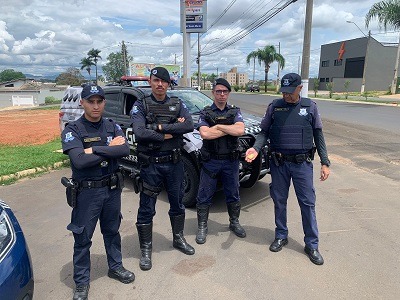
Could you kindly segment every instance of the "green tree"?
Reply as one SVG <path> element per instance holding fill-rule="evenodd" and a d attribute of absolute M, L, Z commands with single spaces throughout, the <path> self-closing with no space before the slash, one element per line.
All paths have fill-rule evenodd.
<path fill-rule="evenodd" d="M 14 69 L 6 69 L 1 72 L 0 73 L 0 82 L 5 82 L 13 80 L 21 79 L 25 79 L 27 77 L 21 72 L 14 71 Z"/>
<path fill-rule="evenodd" d="M 317 97 L 317 93 L 319 88 L 319 79 L 320 78 L 316 77 L 314 78 L 313 79 L 313 85 L 314 97 Z"/>
<path fill-rule="evenodd" d="M 89 75 L 89 79 L 91 82 L 91 66 L 95 65 L 94 64 L 94 63 L 90 57 L 85 57 L 87 58 L 82 58 L 80 63 L 81 65 L 81 70 L 85 69 L 88 73 Z M 96 83 L 97 85 L 97 80 Z"/>
<path fill-rule="evenodd" d="M 386 0 L 388 1 L 383 1 L 375 3 L 370 9 L 366 15 L 365 20 L 365 24 L 368 29 L 369 24 L 372 19 L 377 18 L 378 21 L 381 27 L 383 25 L 385 32 L 389 26 L 390 27 L 396 30 L 400 29 L 400 0 Z M 392 83 L 391 90 L 392 94 L 396 94 L 397 82 L 397 77 L 398 69 L 397 71 L 398 66 L 400 51 L 400 42 L 398 45 L 397 57 L 395 67 L 394 77 Z"/>
<path fill-rule="evenodd" d="M 345 95 L 345 99 L 348 99 L 349 91 L 349 86 L 351 82 L 349 81 L 351 80 L 346 80 L 344 83 Z"/>
<path fill-rule="evenodd" d="M 267 92 L 268 76 L 269 71 L 270 67 L 273 62 L 278 62 L 281 69 L 283 69 L 285 64 L 285 60 L 283 56 L 281 54 L 277 53 L 275 47 L 272 45 L 268 45 L 263 48 L 264 49 L 259 49 L 254 52 L 256 53 L 250 53 L 248 56 L 246 60 L 250 61 L 251 58 L 255 55 L 256 59 L 257 58 L 260 65 L 264 64 L 265 78 L 264 86 L 265 88 L 265 92 Z M 250 54 L 252 54 L 252 56 L 249 57 Z"/>
<path fill-rule="evenodd" d="M 249 64 L 250 64 L 251 59 L 253 59 L 253 78 L 252 80 L 254 84 L 255 78 L 255 63 L 256 59 L 258 56 L 257 52 L 259 51 L 253 51 L 249 53 L 246 58 L 246 63 Z"/>
<path fill-rule="evenodd" d="M 107 59 L 107 63 L 102 67 L 103 72 L 105 75 L 107 79 L 107 81 L 111 81 L 118 82 L 120 79 L 124 74 L 124 70 L 129 67 L 129 63 L 128 62 L 134 60 L 131 56 L 127 55 L 126 66 L 124 66 L 124 59 L 122 53 L 123 52 L 117 52 L 115 53 L 113 52 L 108 55 Z"/>
<path fill-rule="evenodd" d="M 66 70 L 66 72 L 61 73 L 56 79 L 56 83 L 60 85 L 73 85 L 77 86 L 81 85 L 84 81 L 84 78 L 80 72 L 80 70 L 76 68 L 71 67 Z"/>
<path fill-rule="evenodd" d="M 328 82 L 327 84 L 326 82 L 326 87 L 329 92 L 329 98 L 332 98 L 334 85 L 333 82 Z"/>
<path fill-rule="evenodd" d="M 92 48 L 93 49 L 89 50 L 87 54 L 89 59 L 90 58 L 93 62 L 95 67 L 96 77 L 96 86 L 98 83 L 98 72 L 97 63 L 99 59 L 103 59 L 102 58 L 99 54 L 100 54 L 101 50 Z"/>

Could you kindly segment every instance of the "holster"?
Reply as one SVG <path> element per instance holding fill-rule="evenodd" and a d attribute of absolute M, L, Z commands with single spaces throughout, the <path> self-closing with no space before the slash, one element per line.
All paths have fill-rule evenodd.
<path fill-rule="evenodd" d="M 271 156 L 273 161 L 276 166 L 280 166 L 283 165 L 283 159 L 281 153 L 273 152 L 271 152 Z"/>
<path fill-rule="evenodd" d="M 71 207 L 73 208 L 76 207 L 76 202 L 77 196 L 79 189 L 79 184 L 76 182 L 71 178 L 62 177 L 61 179 L 61 183 L 66 187 L 66 192 L 67 204 Z"/>
<path fill-rule="evenodd" d="M 210 159 L 210 153 L 207 151 L 203 149 L 200 149 L 200 155 L 201 161 L 209 161 Z"/>
<path fill-rule="evenodd" d="M 134 173 L 131 175 L 133 182 L 134 193 L 135 192 L 137 194 L 141 191 L 143 187 L 142 186 L 142 182 L 139 173 Z"/>
<path fill-rule="evenodd" d="M 315 154 L 317 149 L 314 145 L 313 147 L 310 151 L 309 158 L 310 156 L 310 160 L 314 160 Z"/>

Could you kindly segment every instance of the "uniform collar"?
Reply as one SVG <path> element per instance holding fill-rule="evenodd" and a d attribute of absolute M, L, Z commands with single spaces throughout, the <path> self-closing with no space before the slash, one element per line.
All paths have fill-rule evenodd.
<path fill-rule="evenodd" d="M 211 108 L 213 111 L 218 110 L 216 111 L 220 111 L 222 112 L 227 110 L 228 108 L 228 104 L 227 102 L 223 110 L 220 110 L 215 104 L 214 102 L 211 106 Z"/>

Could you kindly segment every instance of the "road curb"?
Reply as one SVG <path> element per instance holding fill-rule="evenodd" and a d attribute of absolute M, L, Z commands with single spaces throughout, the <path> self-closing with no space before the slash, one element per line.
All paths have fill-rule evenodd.
<path fill-rule="evenodd" d="M 69 159 L 63 161 L 54 163 L 52 166 L 44 167 L 38 167 L 25 170 L 14 173 L 15 174 L 4 175 L 0 177 L 0 183 L 8 180 L 19 179 L 23 178 L 28 177 L 31 175 L 39 173 L 47 172 L 51 170 L 57 169 L 64 166 L 69 165 L 70 161 Z"/>

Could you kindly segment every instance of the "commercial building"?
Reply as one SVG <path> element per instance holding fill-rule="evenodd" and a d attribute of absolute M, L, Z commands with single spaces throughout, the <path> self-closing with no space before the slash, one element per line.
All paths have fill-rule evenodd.
<path fill-rule="evenodd" d="M 345 84 L 347 82 L 349 92 L 380 91 L 389 91 L 393 79 L 397 52 L 397 44 L 385 45 L 379 42 L 371 36 L 364 37 L 327 44 L 321 46 L 320 62 L 319 69 L 319 90 L 327 90 L 326 83 L 333 83 L 333 92 L 342 92 L 346 91 Z"/>

